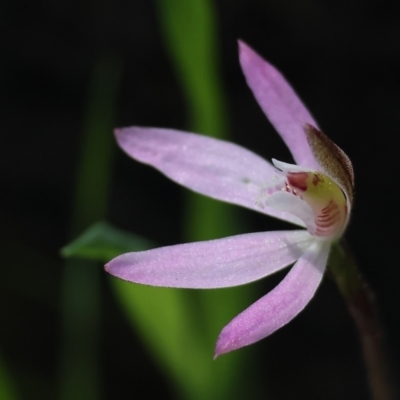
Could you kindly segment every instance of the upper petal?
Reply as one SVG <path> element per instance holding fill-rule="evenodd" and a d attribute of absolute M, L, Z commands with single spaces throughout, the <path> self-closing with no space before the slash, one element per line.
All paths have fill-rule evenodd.
<path fill-rule="evenodd" d="M 295 92 L 282 75 L 277 69 L 260 57 L 257 53 L 244 43 L 239 41 L 239 54 L 241 66 L 247 82 L 262 109 L 278 132 L 288 147 L 298 165 L 317 170 L 321 168 L 312 153 L 305 134 L 303 130 L 303 124 L 308 123 L 314 126 L 317 126 L 312 116 Z"/>
<path fill-rule="evenodd" d="M 128 155 L 137 160 L 155 167 L 171 179 L 180 184 L 197 192 L 216 199 L 236 204 L 297 224 L 302 225 L 301 221 L 289 214 L 269 207 L 262 208 L 257 205 L 263 186 L 273 178 L 276 173 L 274 167 L 261 157 L 242 147 L 232 143 L 196 134 L 167 129 L 132 127 L 115 130 L 116 137 L 119 145 Z"/>
<path fill-rule="evenodd" d="M 300 230 L 298 231 L 280 231 L 246 234 L 215 240 L 164 247 L 151 250 L 120 255 L 108 263 L 105 267 L 109 273 L 127 281 L 155 286 L 190 288 L 215 288 L 236 286 L 257 280 L 289 265 L 298 259 L 304 251 L 314 240 L 307 231 Z"/>
<path fill-rule="evenodd" d="M 330 247 L 330 243 L 326 241 L 315 240 L 306 250 L 281 283 L 270 292 L 233 319 L 222 331 L 218 339 L 215 352 L 215 356 L 249 345 L 266 337 L 287 323 L 299 313 L 312 298 L 322 278 L 326 265 Z"/>

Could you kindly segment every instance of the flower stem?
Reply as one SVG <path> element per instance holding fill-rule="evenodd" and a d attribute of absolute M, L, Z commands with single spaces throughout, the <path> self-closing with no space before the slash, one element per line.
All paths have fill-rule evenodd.
<path fill-rule="evenodd" d="M 355 322 L 360 338 L 364 359 L 368 374 L 370 388 L 373 400 L 394 400 L 396 397 L 393 380 L 387 359 L 387 352 L 385 346 L 385 337 L 378 311 L 376 297 L 374 293 L 365 280 L 365 278 L 360 274 L 354 257 L 347 245 L 344 241 L 340 244 L 334 246 L 329 262 L 329 267 L 338 286 L 340 291 L 347 302 L 349 310 Z"/>

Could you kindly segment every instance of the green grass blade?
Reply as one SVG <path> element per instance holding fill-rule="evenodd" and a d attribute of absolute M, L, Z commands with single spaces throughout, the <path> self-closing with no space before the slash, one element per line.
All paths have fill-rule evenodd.
<path fill-rule="evenodd" d="M 62 292 L 62 323 L 63 335 L 60 374 L 60 400 L 97 400 L 102 398 L 99 351 L 100 323 L 100 272 L 95 262 L 70 259 L 65 263 Z M 73 207 L 71 237 L 75 237 L 80 232 L 94 222 L 105 218 L 107 199 L 114 147 L 112 132 L 115 108 L 115 102 L 120 80 L 121 68 L 120 62 L 107 56 L 98 60 L 94 70 L 89 91 L 88 106 L 81 144 L 81 154 L 77 174 L 77 182 Z"/>
<path fill-rule="evenodd" d="M 179 80 L 183 89 L 188 109 L 190 130 L 221 139 L 228 139 L 227 115 L 219 70 L 220 52 L 218 46 L 216 16 L 213 0 L 159 0 L 158 2 L 165 41 Z M 189 192 L 187 196 L 184 229 L 186 240 L 191 241 L 222 237 L 239 233 L 239 223 L 234 209 L 230 206 Z M 202 315 L 197 314 L 206 328 L 205 337 L 207 343 L 206 348 L 213 347 L 219 332 L 229 319 L 250 304 L 248 286 L 226 290 L 197 292 L 191 296 L 196 297 L 202 308 Z M 221 398 L 231 398 L 235 390 L 234 383 L 240 374 L 239 362 L 243 362 L 244 353 L 228 355 L 228 359 L 216 360 L 222 364 L 217 379 L 211 379 L 207 382 L 209 394 L 218 390 Z"/>

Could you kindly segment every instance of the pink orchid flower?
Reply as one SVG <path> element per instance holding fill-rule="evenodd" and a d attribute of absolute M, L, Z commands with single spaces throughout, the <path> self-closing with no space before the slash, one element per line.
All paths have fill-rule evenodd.
<path fill-rule="evenodd" d="M 221 332 L 216 345 L 215 356 L 249 345 L 266 337 L 293 319 L 312 298 L 323 277 L 332 243 L 341 237 L 348 223 L 352 204 L 354 179 L 351 162 L 345 154 L 319 130 L 313 118 L 294 91 L 279 72 L 245 44 L 240 42 L 240 63 L 247 81 L 259 104 L 290 150 L 297 165 L 289 164 L 272 159 L 273 165 L 252 152 L 235 144 L 191 133 L 167 129 L 134 127 L 117 129 L 116 136 L 119 146 L 133 159 L 151 165 L 176 182 L 194 191 L 213 198 L 245 207 L 296 224 L 304 229 L 295 230 L 251 233 L 215 240 L 176 245 L 145 251 L 123 254 L 110 261 L 105 268 L 109 273 L 126 281 L 155 286 L 198 289 L 232 287 L 258 280 L 294 264 L 284 279 L 271 291 L 233 319 Z"/>

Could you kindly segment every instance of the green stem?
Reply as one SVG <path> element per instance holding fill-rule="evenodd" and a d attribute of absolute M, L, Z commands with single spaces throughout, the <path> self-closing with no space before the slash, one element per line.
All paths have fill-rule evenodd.
<path fill-rule="evenodd" d="M 387 359 L 387 352 L 385 346 L 385 336 L 379 315 L 376 300 L 376 296 L 363 277 L 359 272 L 355 259 L 344 241 L 341 245 L 335 245 L 331 254 L 329 267 L 338 286 L 340 291 L 347 302 L 350 313 L 353 318 L 359 334 L 364 358 L 368 374 L 370 388 L 373 400 L 394 400 L 396 397 L 393 380 Z"/>

